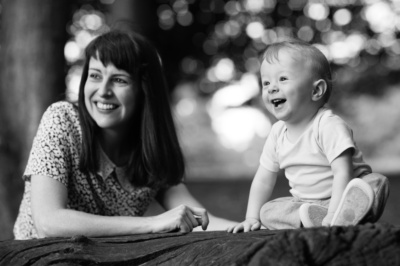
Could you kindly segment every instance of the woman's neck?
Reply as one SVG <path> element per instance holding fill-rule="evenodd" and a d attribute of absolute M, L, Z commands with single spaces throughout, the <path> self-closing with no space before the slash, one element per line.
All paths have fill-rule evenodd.
<path fill-rule="evenodd" d="M 120 166 L 126 164 L 129 159 L 131 153 L 130 148 L 128 134 L 121 134 L 120 132 L 116 132 L 112 130 L 102 130 L 99 140 L 101 146 L 103 150 L 108 157 L 115 165 Z"/>

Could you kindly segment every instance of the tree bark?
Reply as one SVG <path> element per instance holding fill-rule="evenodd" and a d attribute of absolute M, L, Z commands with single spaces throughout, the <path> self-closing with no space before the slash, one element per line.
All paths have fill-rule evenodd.
<path fill-rule="evenodd" d="M 108 17 L 108 24 L 112 25 L 118 22 L 122 21 L 127 22 L 131 30 L 137 31 L 151 40 L 153 40 L 157 32 L 157 23 L 158 19 L 156 11 L 157 7 L 154 1 L 132 0 L 120 0 L 115 2 L 111 5 L 110 10 Z"/>
<path fill-rule="evenodd" d="M 22 193 L 23 183 L 21 178 L 40 119 L 44 111 L 51 103 L 63 98 L 63 94 L 65 90 L 65 69 L 64 46 L 68 36 L 66 27 L 70 14 L 70 0 L 2 0 L 2 20 L 0 58 L 0 184 L 0 220 L 0 239 L 12 237 L 12 228 Z"/>
<path fill-rule="evenodd" d="M 257 266 L 271 265 L 275 266 L 300 265 L 367 265 L 371 266 L 400 265 L 400 228 L 388 225 L 376 224 L 368 224 L 354 227 L 324 227 L 307 229 L 287 230 L 262 230 L 245 233 L 234 234 L 221 231 L 182 233 L 148 234 L 101 238 L 90 238 L 83 236 L 77 236 L 70 238 L 52 238 L 21 241 L 6 241 L 0 242 L 0 265 L 149 265 L 252 265 Z"/>

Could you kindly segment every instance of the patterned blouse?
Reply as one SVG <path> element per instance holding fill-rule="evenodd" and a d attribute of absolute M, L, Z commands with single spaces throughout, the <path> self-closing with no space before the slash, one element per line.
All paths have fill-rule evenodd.
<path fill-rule="evenodd" d="M 70 103 L 63 101 L 51 105 L 46 111 L 43 116 L 38 129 L 23 178 L 25 182 L 25 189 L 16 222 L 14 226 L 14 235 L 16 239 L 29 239 L 38 237 L 37 232 L 33 224 L 31 208 L 31 184 L 30 179 L 31 175 L 38 175 L 50 177 L 60 182 L 68 188 L 68 199 L 67 208 L 93 214 L 108 216 L 142 216 L 158 192 L 162 188 L 136 187 L 127 182 L 126 167 L 116 167 L 100 148 L 100 168 L 97 174 L 84 174 L 79 169 L 79 162 L 82 137 L 77 107 Z"/>

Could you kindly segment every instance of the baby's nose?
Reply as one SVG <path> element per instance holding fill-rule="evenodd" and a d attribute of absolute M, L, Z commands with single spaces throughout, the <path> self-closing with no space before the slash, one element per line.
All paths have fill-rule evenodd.
<path fill-rule="evenodd" d="M 271 84 L 268 90 L 268 94 L 269 92 L 270 94 L 278 92 L 279 90 L 278 86 L 275 84 Z"/>

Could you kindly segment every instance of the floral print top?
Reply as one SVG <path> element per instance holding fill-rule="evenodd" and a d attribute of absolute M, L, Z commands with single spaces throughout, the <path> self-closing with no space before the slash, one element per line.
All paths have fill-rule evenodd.
<path fill-rule="evenodd" d="M 97 174 L 85 174 L 79 170 L 79 162 L 82 137 L 77 107 L 68 102 L 63 101 L 52 104 L 45 112 L 40 123 L 23 177 L 25 184 L 25 189 L 16 222 L 14 226 L 14 235 L 16 239 L 30 239 L 39 237 L 33 223 L 31 208 L 31 187 L 30 176 L 39 175 L 53 178 L 67 187 L 68 195 L 67 208 L 93 214 L 108 216 L 142 216 L 158 192 L 162 188 L 136 187 L 125 181 L 127 179 L 125 167 L 116 167 L 100 149 L 100 168 Z"/>

